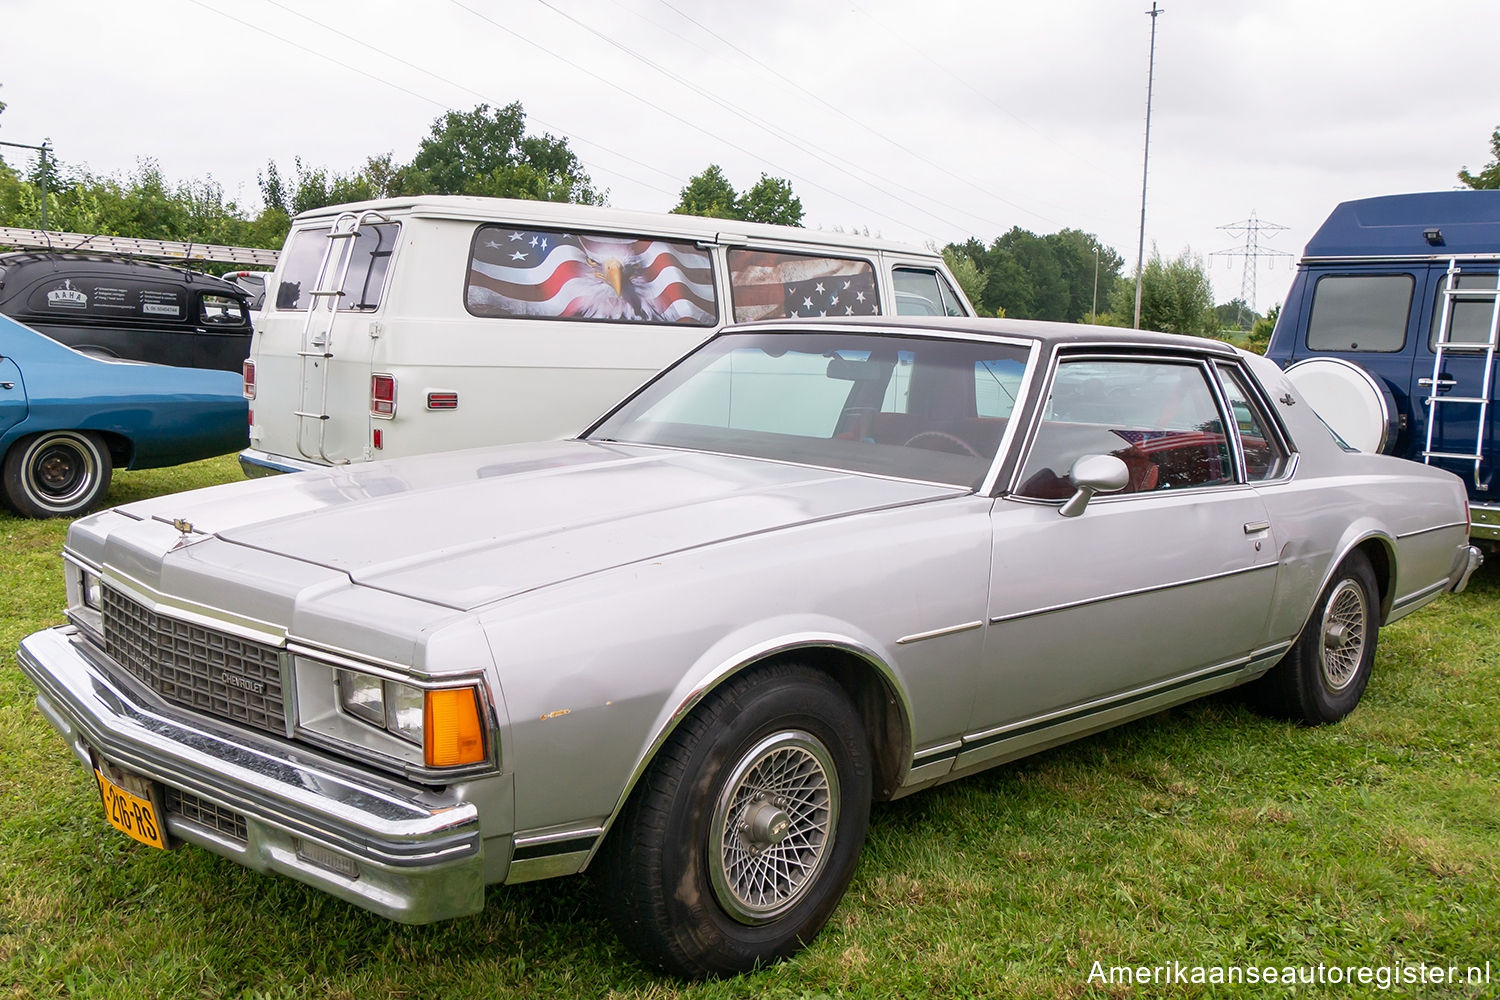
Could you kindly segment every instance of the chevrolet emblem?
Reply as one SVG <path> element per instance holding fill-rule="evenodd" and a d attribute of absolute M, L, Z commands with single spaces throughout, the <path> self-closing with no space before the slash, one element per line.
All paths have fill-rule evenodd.
<path fill-rule="evenodd" d="M 185 519 L 180 518 L 172 520 L 172 526 L 184 535 L 188 535 L 194 532 L 194 527 L 191 522 Z"/>

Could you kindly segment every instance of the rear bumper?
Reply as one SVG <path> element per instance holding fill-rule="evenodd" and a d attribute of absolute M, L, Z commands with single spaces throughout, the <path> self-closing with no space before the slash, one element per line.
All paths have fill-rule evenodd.
<path fill-rule="evenodd" d="M 450 795 L 342 767 L 285 743 L 187 719 L 160 709 L 110 677 L 98 663 L 99 655 L 69 626 L 40 631 L 24 639 L 18 652 L 19 666 L 38 687 L 37 707 L 87 767 L 91 751 L 127 771 L 161 784 L 168 791 L 165 824 L 170 834 L 255 869 L 284 874 L 391 919 L 407 923 L 423 923 L 477 912 L 483 908 L 483 849 L 476 806 Z M 172 802 L 189 804 L 174 813 Z"/>
<path fill-rule="evenodd" d="M 1500 541 L 1500 506 L 1492 505 L 1481 506 L 1471 505 L 1470 511 L 1472 520 L 1471 529 L 1471 538 L 1493 541 Z"/>
<path fill-rule="evenodd" d="M 1476 546 L 1470 545 L 1461 548 L 1456 555 L 1453 569 L 1450 574 L 1448 592 L 1455 593 L 1460 593 L 1465 589 L 1472 574 L 1483 563 L 1483 555 Z"/>
<path fill-rule="evenodd" d="M 249 478 L 258 478 L 273 475 L 328 468 L 326 466 L 300 459 L 295 459 L 252 448 L 247 448 L 239 453 L 239 462 L 244 473 Z"/>

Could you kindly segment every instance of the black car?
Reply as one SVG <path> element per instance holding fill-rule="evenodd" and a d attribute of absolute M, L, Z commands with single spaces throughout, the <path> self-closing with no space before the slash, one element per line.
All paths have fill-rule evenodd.
<path fill-rule="evenodd" d="M 0 254 L 0 311 L 61 343 L 90 355 L 186 367 L 239 371 L 249 354 L 251 326 L 247 293 L 239 286 L 211 275 L 140 260 L 93 255 L 28 251 Z"/>

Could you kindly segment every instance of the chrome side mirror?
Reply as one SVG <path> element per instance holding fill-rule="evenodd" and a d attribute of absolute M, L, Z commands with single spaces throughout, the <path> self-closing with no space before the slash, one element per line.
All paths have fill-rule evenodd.
<path fill-rule="evenodd" d="M 1114 455 L 1091 454 L 1077 458 L 1069 470 L 1068 479 L 1076 491 L 1059 510 L 1063 517 L 1075 517 L 1083 513 L 1095 493 L 1112 493 L 1123 489 L 1129 481 L 1129 471 L 1124 462 Z"/>

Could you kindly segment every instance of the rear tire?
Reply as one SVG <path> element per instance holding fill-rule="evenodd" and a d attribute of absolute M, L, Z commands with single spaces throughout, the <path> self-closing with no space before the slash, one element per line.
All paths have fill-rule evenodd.
<path fill-rule="evenodd" d="M 1325 588 L 1310 619 L 1285 657 L 1255 684 L 1259 707 L 1273 715 L 1312 726 L 1340 721 L 1359 704 L 1369 679 L 1375 654 L 1379 627 L 1379 591 L 1368 559 L 1357 551 L 1346 558 Z"/>
<path fill-rule="evenodd" d="M 604 904 L 621 939 L 646 962 L 668 973 L 692 979 L 737 974 L 794 954 L 812 940 L 827 921 L 847 887 L 862 848 L 871 802 L 871 764 L 863 724 L 843 690 L 824 674 L 799 664 L 776 664 L 737 677 L 709 695 L 665 742 L 639 783 L 600 852 Z"/>
<path fill-rule="evenodd" d="M 19 439 L 8 451 L 3 462 L 3 489 L 7 504 L 21 516 L 36 518 L 74 516 L 87 510 L 107 492 L 112 476 L 112 460 L 104 440 L 97 434 L 85 431 L 64 430 L 44 432 Z"/>

